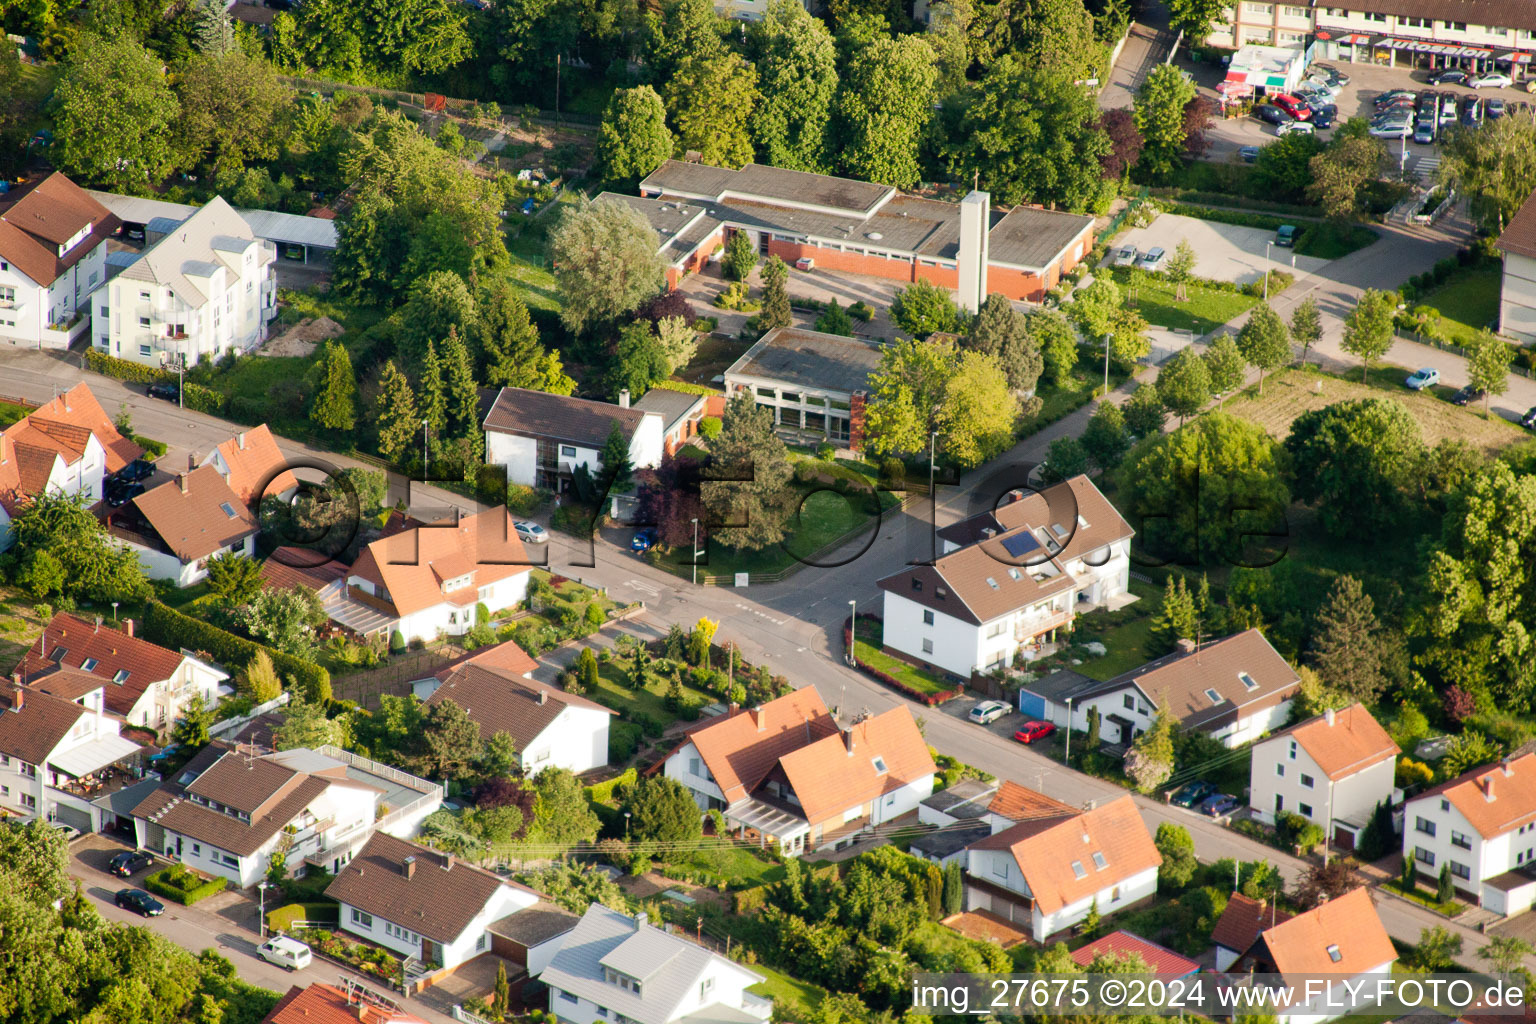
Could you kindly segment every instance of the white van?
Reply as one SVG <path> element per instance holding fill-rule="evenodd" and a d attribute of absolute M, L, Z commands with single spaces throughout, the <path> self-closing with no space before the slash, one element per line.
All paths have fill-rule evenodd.
<path fill-rule="evenodd" d="M 264 960 L 291 970 L 305 969 L 311 965 L 312 953 L 307 945 L 297 940 L 284 936 L 277 936 L 258 947 L 258 955 Z"/>

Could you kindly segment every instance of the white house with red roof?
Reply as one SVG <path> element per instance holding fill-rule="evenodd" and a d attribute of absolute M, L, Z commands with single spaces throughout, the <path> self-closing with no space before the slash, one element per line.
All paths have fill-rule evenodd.
<path fill-rule="evenodd" d="M 0 433 L 0 551 L 11 545 L 10 523 L 27 497 L 44 494 L 79 495 L 89 505 L 96 505 L 103 498 L 104 480 L 144 454 L 143 450 L 117 430 L 87 385 L 81 383 L 44 404 Z"/>
<path fill-rule="evenodd" d="M 246 506 L 258 506 L 261 498 L 267 495 L 287 499 L 297 490 L 298 480 L 287 466 L 287 459 L 280 451 L 268 426 L 262 424 L 239 433 L 220 444 L 203 459 L 200 465 L 212 465 Z"/>
<path fill-rule="evenodd" d="M 1320 825 L 1333 841 L 1351 851 L 1378 804 L 1393 800 L 1396 759 L 1399 747 L 1362 704 L 1326 712 L 1253 744 L 1249 801 L 1259 821 L 1272 824 L 1281 814 L 1294 813 Z"/>
<path fill-rule="evenodd" d="M 96 676 L 102 682 L 107 712 L 128 724 L 163 732 L 172 727 L 190 698 L 196 694 L 210 710 L 216 705 L 228 673 L 184 651 L 172 651 L 135 636 L 133 620 L 125 620 L 120 626 L 88 621 L 64 612 L 56 614 L 18 666 L 29 682 L 63 667 Z"/>
<path fill-rule="evenodd" d="M 1132 800 L 1129 795 L 1084 812 L 1051 801 L 1039 803 L 1037 810 L 1020 809 L 1024 817 L 970 846 L 966 859 L 966 910 L 986 910 L 1021 926 L 1039 943 L 1081 922 L 1095 906 L 1102 915 L 1114 912 L 1155 894 L 1161 858 Z"/>
<path fill-rule="evenodd" d="M 21 185 L 0 196 L 0 342 L 32 349 L 64 349 L 89 327 L 89 296 L 107 278 L 106 257 L 107 240 L 121 223 L 109 210 L 60 172 L 47 177 Z"/>
<path fill-rule="evenodd" d="M 1510 916 L 1532 908 L 1536 900 L 1536 753 L 1529 752 L 1471 770 L 1406 801 L 1404 828 L 1404 856 L 1413 858 L 1420 872 L 1434 877 L 1448 864 L 1455 886 L 1470 900 L 1498 913 Z"/>
<path fill-rule="evenodd" d="M 462 635 L 475 625 L 478 605 L 491 613 L 514 606 L 526 597 L 531 564 L 514 528 L 514 520 L 503 505 L 480 513 L 404 530 L 368 544 L 348 572 L 343 595 L 326 606 L 334 620 L 362 635 L 390 635 L 397 630 L 406 642 Z"/>
<path fill-rule="evenodd" d="M 702 810 L 722 810 L 731 829 L 764 845 L 774 844 L 788 857 L 811 850 L 834 849 L 853 841 L 861 832 L 914 810 L 932 794 L 936 766 L 910 712 L 904 706 L 840 725 L 813 687 L 808 686 L 749 710 L 731 709 L 726 716 L 695 726 L 658 768 L 689 791 Z"/>
<path fill-rule="evenodd" d="M 204 465 L 135 497 L 126 505 L 109 513 L 108 528 L 113 537 L 136 555 L 147 578 L 172 581 L 178 587 L 190 587 L 207 576 L 208 560 L 221 555 L 253 556 L 259 525 L 255 514 L 231 488 L 214 465 Z"/>
<path fill-rule="evenodd" d="M 281 998 L 260 1024 L 427 1024 L 421 1018 L 405 1013 L 395 1000 L 366 988 L 342 976 L 343 988 L 315 981 L 306 987 L 295 985 Z"/>

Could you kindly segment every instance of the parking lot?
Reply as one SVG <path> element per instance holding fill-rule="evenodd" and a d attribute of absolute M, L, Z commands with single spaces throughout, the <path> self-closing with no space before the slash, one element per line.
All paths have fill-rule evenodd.
<path fill-rule="evenodd" d="M 1461 85 L 1430 86 L 1428 80 L 1432 72 L 1420 69 L 1394 68 L 1336 60 L 1320 60 L 1321 64 L 1332 66 L 1351 78 L 1334 101 L 1339 110 L 1335 126 L 1352 117 L 1370 118 L 1377 112 L 1373 102 L 1380 95 L 1394 89 L 1406 89 L 1418 92 L 1428 89 L 1460 99 L 1475 95 L 1486 99 L 1498 97 L 1508 104 L 1536 102 L 1532 95 L 1519 88 L 1488 88 L 1475 90 Z M 1222 161 L 1238 159 L 1238 151 L 1245 146 L 1263 146 L 1276 140 L 1276 128 L 1250 115 L 1218 120 L 1209 133 L 1210 145 L 1205 158 Z M 1388 142 L 1390 155 L 1399 158 L 1406 170 L 1428 183 L 1439 163 L 1438 144 L 1426 145 L 1394 140 Z M 1218 65 L 1202 64 L 1190 68 L 1202 95 L 1220 106 L 1215 86 L 1224 76 L 1225 70 Z M 1331 138 L 1335 128 L 1318 133 L 1325 139 Z"/>
<path fill-rule="evenodd" d="M 1163 213 L 1149 227 L 1129 229 L 1116 239 L 1113 249 L 1132 245 L 1140 252 L 1160 246 L 1171 256 L 1180 241 L 1188 241 L 1198 258 L 1193 272 L 1200 277 L 1242 284 L 1260 279 L 1267 270 L 1283 270 L 1298 276 L 1317 272 L 1331 261 L 1295 255 L 1291 250 L 1266 244 L 1274 241 L 1275 232 L 1267 229 L 1244 227 Z M 1113 250 L 1105 260 L 1113 260 Z"/>

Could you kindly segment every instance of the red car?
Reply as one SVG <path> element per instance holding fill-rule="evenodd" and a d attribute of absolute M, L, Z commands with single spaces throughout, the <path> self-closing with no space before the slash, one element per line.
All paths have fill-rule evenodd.
<path fill-rule="evenodd" d="M 1049 736 L 1056 731 L 1056 726 L 1051 723 L 1037 720 L 1027 722 L 1014 733 L 1015 740 L 1025 744 L 1030 744 L 1036 740 Z"/>
<path fill-rule="evenodd" d="M 1287 94 L 1278 94 L 1270 98 L 1271 102 L 1292 115 L 1295 119 L 1304 121 L 1310 119 L 1312 112 L 1310 107 L 1300 99 Z"/>

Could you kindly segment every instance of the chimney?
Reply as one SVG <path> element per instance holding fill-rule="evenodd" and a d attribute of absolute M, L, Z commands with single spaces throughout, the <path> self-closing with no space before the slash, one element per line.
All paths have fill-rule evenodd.
<path fill-rule="evenodd" d="M 630 393 L 628 389 L 624 389 L 620 392 L 618 401 L 620 408 L 625 409 L 630 408 Z"/>
<path fill-rule="evenodd" d="M 187 468 L 189 472 L 197 468 L 196 459 L 196 453 L 193 452 L 188 454 L 188 464 Z"/>
<path fill-rule="evenodd" d="M 764 731 L 766 727 L 766 723 L 762 708 L 759 706 L 750 710 L 756 730 L 760 732 Z"/>
<path fill-rule="evenodd" d="M 1191 654 L 1196 650 L 1196 646 L 1193 640 L 1186 638 L 1181 638 L 1176 641 L 1176 648 L 1178 653 L 1183 654 Z"/>
<path fill-rule="evenodd" d="M 1510 760 L 1507 758 L 1501 762 L 1501 767 L 1504 777 L 1509 778 L 1513 776 L 1514 770 Z"/>
<path fill-rule="evenodd" d="M 1008 492 L 1007 496 L 1008 500 L 1007 503 L 1011 504 L 1023 500 L 1024 496 L 1024 493 L 1022 489 L 1015 489 Z"/>
<path fill-rule="evenodd" d="M 636 932 L 648 923 L 648 914 L 644 912 L 639 912 L 634 919 Z"/>
<path fill-rule="evenodd" d="M 406 856 L 403 860 L 402 866 L 404 875 L 408 880 L 413 879 L 416 868 L 416 858 L 413 856 Z"/>
<path fill-rule="evenodd" d="M 243 451 L 246 447 L 246 433 L 242 431 L 238 433 L 236 438 L 238 449 Z"/>
<path fill-rule="evenodd" d="M 541 689 L 538 694 L 538 703 L 542 706 L 547 703 L 548 694 L 548 690 Z"/>
<path fill-rule="evenodd" d="M 131 618 L 124 620 L 124 626 L 126 635 L 130 638 L 134 637 L 135 623 Z"/>
<path fill-rule="evenodd" d="M 444 854 L 444 860 L 441 869 L 446 872 L 451 871 L 454 863 L 454 856 L 450 853 Z"/>
<path fill-rule="evenodd" d="M 17 677 L 17 687 L 14 694 L 12 705 L 12 710 L 16 712 L 21 712 L 24 707 L 25 688 L 20 685 L 18 672 Z"/>
<path fill-rule="evenodd" d="M 1484 792 L 1485 800 L 1490 803 L 1494 802 L 1496 798 L 1494 781 L 1495 775 L 1491 772 L 1482 777 L 1481 781 Z"/>
<path fill-rule="evenodd" d="M 102 616 L 98 615 L 95 618 L 95 622 L 93 634 L 99 634 L 100 627 L 102 622 Z"/>
<path fill-rule="evenodd" d="M 1335 725 L 1336 717 L 1335 709 L 1330 707 L 1325 710 L 1325 717 L 1327 725 L 1331 727 Z"/>
<path fill-rule="evenodd" d="M 990 194 L 982 191 L 971 191 L 960 203 L 960 230 L 958 260 L 958 303 L 964 309 L 973 313 L 979 310 L 987 295 L 988 247 Z"/>
<path fill-rule="evenodd" d="M 844 737 L 848 755 L 851 756 L 855 753 L 856 743 L 852 726 L 844 732 Z"/>
<path fill-rule="evenodd" d="M 181 493 L 184 495 L 188 493 L 188 474 L 184 473 L 180 473 L 178 476 L 178 483 Z"/>
<path fill-rule="evenodd" d="M 728 704 L 727 713 L 727 718 L 734 718 L 740 711 L 740 705 L 733 701 Z"/>

